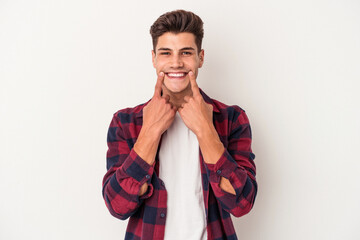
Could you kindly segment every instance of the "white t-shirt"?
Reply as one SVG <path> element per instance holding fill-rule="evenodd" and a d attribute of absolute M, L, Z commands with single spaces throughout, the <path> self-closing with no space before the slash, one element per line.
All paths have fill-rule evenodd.
<path fill-rule="evenodd" d="M 159 174 L 160 179 L 164 181 L 167 192 L 167 213 L 165 229 L 165 240 L 203 240 L 207 239 L 205 208 L 204 204 L 201 173 L 199 155 L 199 144 L 195 134 L 189 129 L 186 126 L 177 111 L 174 121 L 167 131 L 163 134 L 159 154 L 159 159 L 160 163 Z"/>

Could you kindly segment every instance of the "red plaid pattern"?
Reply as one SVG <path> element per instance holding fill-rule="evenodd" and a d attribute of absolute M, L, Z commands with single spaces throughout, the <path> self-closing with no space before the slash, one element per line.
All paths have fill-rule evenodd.
<path fill-rule="evenodd" d="M 142 109 L 147 103 L 131 108 L 122 109 L 115 113 L 110 124 L 107 141 L 108 145 L 107 158 L 107 172 L 103 179 L 103 196 L 107 207 L 112 215 L 123 220 L 130 217 L 125 238 L 126 240 L 151 239 L 164 239 L 164 233 L 167 209 L 167 194 L 163 182 L 159 177 L 159 160 L 157 155 L 154 165 L 149 165 L 137 155 L 133 148 L 142 126 Z M 213 106 L 213 119 L 214 125 L 226 150 L 216 164 L 205 164 L 200 150 L 199 159 L 201 166 L 202 181 L 206 215 L 208 239 L 214 240 L 227 239 L 237 239 L 236 233 L 231 220 L 230 214 L 239 217 L 249 212 L 253 206 L 257 192 L 256 171 L 254 160 L 255 156 L 251 149 L 251 130 L 249 122 L 244 110 L 237 106 L 228 106 L 216 100 L 210 98 L 200 89 L 202 95 L 205 101 Z M 219 186 L 221 177 L 227 178 L 235 189 L 236 195 L 225 192 Z M 140 188 L 146 181 L 149 185 L 147 193 L 140 197 L 138 195 Z"/>

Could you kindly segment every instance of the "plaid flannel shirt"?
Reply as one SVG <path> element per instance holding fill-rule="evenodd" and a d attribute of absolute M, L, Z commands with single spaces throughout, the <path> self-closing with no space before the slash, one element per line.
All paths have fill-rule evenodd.
<path fill-rule="evenodd" d="M 124 239 L 163 239 L 164 235 L 167 207 L 167 193 L 163 182 L 159 177 L 159 163 L 158 154 L 153 165 L 147 164 L 133 149 L 142 126 L 142 109 L 147 103 L 131 108 L 122 109 L 115 113 L 109 127 L 107 141 L 108 146 L 107 157 L 107 172 L 103 179 L 103 188 L 102 192 L 107 208 L 114 217 L 124 220 L 130 217 Z M 255 157 L 251 149 L 251 131 L 248 118 L 243 110 L 237 106 L 228 106 L 216 100 L 210 98 L 200 89 L 204 101 L 213 106 L 213 123 L 225 148 L 224 152 L 216 164 L 205 164 L 200 150 L 199 157 L 201 169 L 203 192 L 207 222 L 207 231 L 208 239 L 238 239 L 231 219 L 230 214 L 239 217 L 249 212 L 253 206 L 257 192 L 256 169 L 254 162 Z M 221 176 L 228 179 L 235 190 L 236 195 L 225 192 L 219 186 Z M 149 187 L 144 195 L 138 196 L 140 188 L 146 181 Z"/>

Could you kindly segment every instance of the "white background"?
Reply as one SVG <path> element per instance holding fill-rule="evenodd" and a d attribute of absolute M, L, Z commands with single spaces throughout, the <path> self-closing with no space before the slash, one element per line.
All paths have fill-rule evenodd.
<path fill-rule="evenodd" d="M 360 2 L 355 0 L 333 1 L 329 0 L 217 1 L 123 1 L 68 0 L 64 1 L 44 0 L 23 1 L 17 0 L 0 0 L 0 193 L 0 239 L 123 239 L 126 223 L 111 216 L 105 206 L 101 193 L 102 178 L 106 171 L 106 134 L 113 113 L 122 108 L 136 105 L 149 99 L 152 95 L 156 78 L 151 62 L 151 38 L 149 32 L 150 25 L 164 12 L 180 8 L 193 11 L 203 18 L 205 30 L 203 46 L 205 50 L 205 62 L 198 79 L 199 86 L 210 96 L 229 104 L 236 104 L 245 109 L 250 119 L 253 132 L 253 150 L 256 155 L 257 175 L 259 190 L 254 208 L 249 214 L 234 221 L 239 239 L 255 240 L 340 239 L 360 239 L 359 131 L 360 29 Z"/>

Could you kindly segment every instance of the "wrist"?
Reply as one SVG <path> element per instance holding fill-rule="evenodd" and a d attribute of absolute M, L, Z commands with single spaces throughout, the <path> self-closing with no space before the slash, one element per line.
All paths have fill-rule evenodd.
<path fill-rule="evenodd" d="M 201 140 L 205 140 L 207 139 L 215 136 L 218 137 L 218 135 L 215 128 L 212 123 L 210 124 L 205 123 L 207 124 L 202 124 L 200 129 L 197 131 L 196 135 L 198 139 L 199 143 Z"/>
<path fill-rule="evenodd" d="M 212 124 L 208 129 L 204 130 L 197 136 L 201 151 L 204 158 L 205 163 L 212 164 L 216 164 L 225 150 L 224 146 L 220 139 L 218 134 L 215 128 Z"/>
<path fill-rule="evenodd" d="M 142 127 L 139 134 L 138 139 L 147 139 L 147 141 L 156 142 L 160 140 L 161 135 L 160 131 L 159 131 L 155 129 L 150 127 L 142 126 Z"/>
<path fill-rule="evenodd" d="M 136 153 L 145 161 L 150 165 L 154 163 L 157 150 L 160 139 L 160 138 L 155 135 L 156 134 L 151 134 L 151 132 L 144 129 L 144 131 L 141 131 L 138 138 L 135 143 L 133 148 Z"/>

